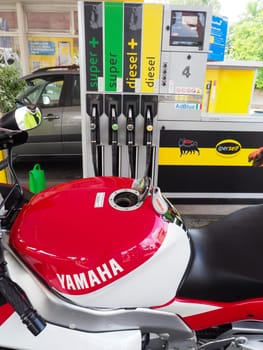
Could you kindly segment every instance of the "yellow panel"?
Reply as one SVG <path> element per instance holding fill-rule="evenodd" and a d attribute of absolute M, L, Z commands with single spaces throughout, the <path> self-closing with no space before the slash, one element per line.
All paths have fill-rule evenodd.
<path fill-rule="evenodd" d="M 141 92 L 152 93 L 157 92 L 159 77 L 160 56 L 161 46 L 162 24 L 162 17 L 163 5 L 159 4 L 144 4 L 143 17 L 143 26 L 142 49 L 142 57 L 141 88 Z"/>
<path fill-rule="evenodd" d="M 28 36 L 28 41 L 30 42 L 31 52 L 29 52 L 30 70 L 33 71 L 39 68 L 51 66 L 72 64 L 74 61 L 74 51 L 73 38 L 63 37 L 46 37 Z"/>
<path fill-rule="evenodd" d="M 249 111 L 251 96 L 256 71 L 252 69 L 225 69 L 222 68 L 218 69 L 207 69 L 206 73 L 205 86 L 207 81 L 209 81 L 212 83 L 210 92 L 208 112 L 217 113 L 228 113 L 247 114 Z"/>

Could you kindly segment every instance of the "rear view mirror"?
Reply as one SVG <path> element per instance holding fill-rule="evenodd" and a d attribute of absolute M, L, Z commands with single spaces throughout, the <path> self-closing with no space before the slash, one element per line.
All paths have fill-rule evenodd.
<path fill-rule="evenodd" d="M 40 110 L 37 106 L 33 105 L 26 105 L 28 106 L 23 106 L 11 111 L 4 114 L 0 120 L 0 127 L 13 130 L 25 130 L 25 131 L 33 129 L 40 125 L 40 124 L 42 120 L 42 115 Z"/>

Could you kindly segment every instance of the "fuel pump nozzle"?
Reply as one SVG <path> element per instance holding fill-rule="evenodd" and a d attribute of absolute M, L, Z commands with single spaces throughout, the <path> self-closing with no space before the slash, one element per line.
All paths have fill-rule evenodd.
<path fill-rule="evenodd" d="M 99 122 L 98 117 L 99 119 L 98 113 L 98 109 L 96 104 L 93 104 L 91 110 L 90 122 L 91 140 L 91 145 L 92 159 L 95 176 L 99 176 L 98 156 L 98 151 L 97 147 L 100 142 L 99 137 Z"/>
<path fill-rule="evenodd" d="M 146 166 L 145 175 L 147 176 L 151 176 L 152 157 L 153 153 L 152 145 L 153 135 L 152 137 L 153 131 L 153 119 L 152 110 L 151 106 L 148 106 L 146 109 L 145 129 L 146 141 Z"/>
<path fill-rule="evenodd" d="M 139 178 L 134 180 L 132 184 L 132 189 L 138 192 L 138 202 L 140 202 L 144 200 L 148 195 L 150 192 L 151 184 L 151 180 L 149 177 L 145 176 L 141 178 Z"/>
<path fill-rule="evenodd" d="M 118 122 L 117 118 L 116 107 L 115 105 L 111 105 L 110 110 L 111 130 L 111 134 L 112 154 L 112 172 L 113 176 L 118 176 L 119 174 L 119 161 L 118 142 Z"/>
<path fill-rule="evenodd" d="M 126 126 L 127 132 L 127 142 L 128 148 L 129 162 L 130 166 L 131 178 L 135 178 L 135 157 L 134 153 L 135 139 L 135 120 L 133 108 L 134 107 L 130 106 L 128 108 L 127 122 Z"/>

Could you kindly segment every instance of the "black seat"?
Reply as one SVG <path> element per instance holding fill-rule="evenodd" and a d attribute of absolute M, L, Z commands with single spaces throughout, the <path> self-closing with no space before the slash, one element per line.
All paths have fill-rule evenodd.
<path fill-rule="evenodd" d="M 254 205 L 256 206 L 247 207 L 225 217 L 224 219 L 201 228 L 190 230 L 189 235 L 192 247 L 192 257 L 185 275 L 177 293 L 177 297 L 194 299 L 227 302 L 236 301 L 263 296 L 263 205 Z"/>

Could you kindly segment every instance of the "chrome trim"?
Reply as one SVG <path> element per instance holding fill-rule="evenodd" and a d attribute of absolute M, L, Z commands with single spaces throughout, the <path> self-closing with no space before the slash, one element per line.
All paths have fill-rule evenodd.
<path fill-rule="evenodd" d="M 140 195 L 138 191 L 129 188 L 127 189 L 121 189 L 117 190 L 110 194 L 109 199 L 109 203 L 111 206 L 113 208 L 120 211 L 132 211 L 137 209 L 141 207 L 143 203 L 143 201 L 139 201 L 139 195 Z M 129 200 L 127 197 L 126 202 L 127 205 L 122 206 L 117 204 L 116 199 L 116 197 L 119 195 L 123 194 L 123 202 L 125 202 L 125 194 L 129 194 L 129 193 L 134 195 L 137 199 L 136 203 L 132 205 L 129 205 Z"/>

